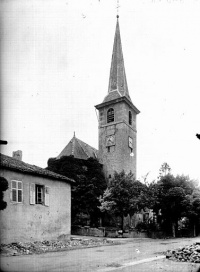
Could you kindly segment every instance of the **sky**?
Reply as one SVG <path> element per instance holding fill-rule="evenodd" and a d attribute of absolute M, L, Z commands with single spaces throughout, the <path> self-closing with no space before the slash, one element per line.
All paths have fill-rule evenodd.
<path fill-rule="evenodd" d="M 98 121 L 94 106 L 102 102 L 108 91 L 109 75 L 116 22 L 117 6 L 117 0 L 3 0 L 0 2 L 1 18 L 1 139 L 9 141 L 6 146 L 1 146 L 1 153 L 11 156 L 13 151 L 23 150 L 23 161 L 42 167 L 46 167 L 48 158 L 57 156 L 73 137 L 74 132 L 79 139 L 98 149 Z M 192 179 L 200 179 L 200 142 L 195 135 L 200 132 L 200 21 L 200 0 L 119 0 L 119 21 L 123 52 L 129 93 L 134 105 L 141 111 L 137 118 L 137 176 L 141 181 L 148 173 L 148 180 L 151 181 L 157 178 L 161 164 L 167 162 L 170 166 L 174 175 L 188 175 Z"/>

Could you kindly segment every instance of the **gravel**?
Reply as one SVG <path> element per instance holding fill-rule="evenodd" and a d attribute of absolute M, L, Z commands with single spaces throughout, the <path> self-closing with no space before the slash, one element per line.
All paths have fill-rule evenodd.
<path fill-rule="evenodd" d="M 8 244 L 0 244 L 0 253 L 5 256 L 25 255 L 32 254 L 39 254 L 47 252 L 56 251 L 66 250 L 84 247 L 93 247 L 97 246 L 113 244 L 113 241 L 111 240 L 95 238 L 86 239 L 80 238 L 71 238 L 69 239 L 64 241 L 58 240 L 49 241 L 49 240 L 40 241 L 28 242 L 16 242 Z"/>
<path fill-rule="evenodd" d="M 185 262 L 200 263 L 200 242 L 197 242 L 192 245 L 179 248 L 175 250 L 167 251 L 166 256 L 168 259 L 181 262 Z"/>

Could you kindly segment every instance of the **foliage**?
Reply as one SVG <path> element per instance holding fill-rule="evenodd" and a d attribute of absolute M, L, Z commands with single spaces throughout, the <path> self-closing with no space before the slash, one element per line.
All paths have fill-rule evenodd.
<path fill-rule="evenodd" d="M 122 219 L 122 228 L 123 226 L 123 217 L 128 215 L 133 215 L 136 211 L 140 211 L 143 208 L 147 207 L 149 203 L 149 200 L 147 195 L 148 189 L 146 185 L 136 180 L 135 180 L 134 176 L 131 172 L 127 175 L 123 170 L 119 173 L 115 172 L 113 178 L 109 182 L 108 186 L 103 195 L 99 198 L 101 205 L 99 208 L 102 212 L 107 212 L 116 216 L 120 216 Z"/>
<path fill-rule="evenodd" d="M 96 225 L 99 217 L 101 213 L 98 208 L 99 204 L 99 196 L 102 195 L 106 187 L 106 181 L 102 171 L 102 166 L 96 159 L 90 158 L 87 160 L 83 160 L 77 159 L 72 156 L 64 156 L 59 159 L 52 159 L 52 158 L 48 160 L 48 167 L 47 169 L 70 178 L 75 179 L 76 183 L 72 188 L 72 219 L 73 223 L 79 223 L 74 221 L 78 218 L 78 215 L 85 214 L 89 216 L 91 221 L 91 225 Z"/>
<path fill-rule="evenodd" d="M 141 231 L 144 230 L 142 231 L 147 230 L 149 229 L 149 224 L 146 222 L 138 222 L 137 226 L 136 224 L 136 229 L 139 231 Z"/>
<path fill-rule="evenodd" d="M 163 226 L 168 229 L 169 225 L 178 227 L 178 221 L 183 217 L 188 217 L 192 223 L 196 222 L 200 214 L 200 203 L 199 198 L 200 194 L 200 190 L 196 181 L 192 180 L 187 176 L 182 175 L 182 176 L 178 175 L 175 177 L 170 174 L 166 174 L 168 175 L 161 176 L 159 181 L 155 185 L 155 189 L 153 209 L 157 214 L 160 209 L 162 213 L 162 218 Z"/>
<path fill-rule="evenodd" d="M 160 178 L 168 174 L 170 174 L 171 170 L 170 166 L 165 162 L 161 165 L 161 166 L 159 170 L 159 178 Z"/>
<path fill-rule="evenodd" d="M 4 177 L 0 177 L 0 210 L 2 210 L 6 209 L 7 205 L 7 203 L 3 200 L 4 194 L 3 192 L 7 190 L 8 188 L 8 182 Z"/>

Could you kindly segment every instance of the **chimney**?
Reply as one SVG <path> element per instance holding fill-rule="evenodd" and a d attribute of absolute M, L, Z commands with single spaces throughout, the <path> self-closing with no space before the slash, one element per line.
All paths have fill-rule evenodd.
<path fill-rule="evenodd" d="M 11 156 L 15 159 L 22 161 L 22 151 L 20 150 L 16 150 L 18 151 L 13 151 L 13 156 Z"/>

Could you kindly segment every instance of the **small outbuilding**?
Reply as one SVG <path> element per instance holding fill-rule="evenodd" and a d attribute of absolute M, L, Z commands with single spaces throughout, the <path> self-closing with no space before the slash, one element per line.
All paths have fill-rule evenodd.
<path fill-rule="evenodd" d="M 0 163 L 1 167 L 0 176 L 5 178 L 8 182 L 8 189 L 4 193 L 4 200 L 7 204 L 6 209 L 0 211 L 1 231 L 1 243 L 9 243 L 19 241 L 32 241 L 57 239 L 60 235 L 70 235 L 71 229 L 71 185 L 75 181 L 63 176 L 39 167 L 25 163 L 21 160 L 21 156 L 14 158 L 1 154 L 0 155 Z"/>

